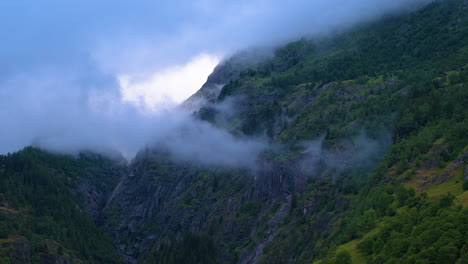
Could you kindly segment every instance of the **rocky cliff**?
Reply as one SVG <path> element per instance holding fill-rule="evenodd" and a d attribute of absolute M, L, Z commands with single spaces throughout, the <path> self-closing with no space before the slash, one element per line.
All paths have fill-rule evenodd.
<path fill-rule="evenodd" d="M 181 106 L 193 112 L 193 121 L 228 133 L 236 138 L 262 141 L 267 146 L 248 165 L 230 166 L 201 164 L 195 160 L 175 159 L 173 153 L 156 145 L 148 145 L 129 164 L 90 153 L 72 157 L 48 153 L 32 148 L 0 158 L 0 261 L 31 263 L 119 263 L 118 253 L 125 263 L 311 263 L 315 261 L 326 263 L 464 263 L 468 260 L 467 232 L 467 140 L 468 24 L 467 0 L 436 1 L 413 13 L 397 15 L 335 35 L 296 41 L 270 51 L 239 53 L 218 65 L 203 87 Z"/>

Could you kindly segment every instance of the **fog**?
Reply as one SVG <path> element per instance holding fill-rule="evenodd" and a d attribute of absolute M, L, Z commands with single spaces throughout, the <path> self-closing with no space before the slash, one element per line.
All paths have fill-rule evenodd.
<path fill-rule="evenodd" d="M 143 112 L 131 104 L 121 103 L 118 93 L 112 93 L 112 89 L 93 89 L 79 86 L 79 81 L 70 76 L 66 77 L 58 77 L 44 72 L 41 79 L 35 79 L 25 76 L 10 81 L 0 93 L 2 98 L 10 98 L 1 105 L 7 109 L 15 109 L 15 112 L 1 111 L 0 116 L 2 123 L 2 150 L 14 151 L 30 144 L 54 151 L 75 154 L 79 151 L 95 151 L 105 153 L 119 151 L 129 160 L 141 149 L 147 146 L 156 146 L 172 152 L 175 158 L 182 160 L 192 159 L 208 165 L 215 164 L 230 166 L 250 164 L 264 147 L 261 140 L 238 139 L 227 132 L 204 122 L 194 119 L 191 111 L 169 106 L 156 113 Z M 23 85 L 24 97 L 19 101 L 15 100 L 15 88 L 19 84 Z M 5 128 L 13 128 L 15 131 L 6 131 Z M 48 94 L 42 94 L 44 89 L 48 89 Z M 69 89 L 61 89 L 64 85 Z"/>
<path fill-rule="evenodd" d="M 382 131 L 377 138 L 370 137 L 363 131 L 350 140 L 338 142 L 336 148 L 327 147 L 323 147 L 325 136 L 322 136 L 314 140 L 302 142 L 301 146 L 305 149 L 302 153 L 302 158 L 299 165 L 302 171 L 309 175 L 315 175 L 320 169 L 327 168 L 331 168 L 339 172 L 349 168 L 371 168 L 377 164 L 388 149 L 392 141 L 391 131 Z"/>
<path fill-rule="evenodd" d="M 54 151 L 73 153 L 84 150 L 101 151 L 119 151 L 130 160 L 142 148 L 150 144 L 163 145 L 181 159 L 232 166 L 236 164 L 245 165 L 266 146 L 263 140 L 239 139 L 220 129 L 195 120 L 176 106 L 182 98 L 188 98 L 201 84 L 198 79 L 192 82 L 191 69 L 183 67 L 202 55 L 218 58 L 226 57 L 237 51 L 254 47 L 272 47 L 303 36 L 315 36 L 332 33 L 391 14 L 408 11 L 425 4 L 428 0 L 392 0 L 374 1 L 368 0 L 268 1 L 260 0 L 231 2 L 208 0 L 189 1 L 184 0 L 166 1 L 52 1 L 4 1 L 0 3 L 0 30 L 4 35 L 0 44 L 0 153 L 14 152 L 30 144 Z M 180 78 L 189 81 L 178 84 L 186 87 L 174 88 L 173 78 L 160 77 L 171 69 L 182 69 Z M 132 86 L 122 87 L 122 76 L 146 89 L 142 92 Z M 158 101 L 148 99 L 148 89 L 157 95 Z M 208 74 L 212 65 L 208 63 L 200 74 Z"/>

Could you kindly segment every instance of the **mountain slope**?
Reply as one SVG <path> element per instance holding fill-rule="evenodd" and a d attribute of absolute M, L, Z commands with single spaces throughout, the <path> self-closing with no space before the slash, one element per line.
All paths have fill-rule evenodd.
<path fill-rule="evenodd" d="M 184 107 L 197 107 L 193 117 L 243 138 L 262 138 L 270 146 L 258 156 L 251 167 L 232 169 L 174 160 L 170 153 L 151 146 L 141 151 L 128 166 L 99 156 L 81 156 L 74 158 L 51 154 L 32 148 L 1 158 L 0 174 L 2 199 L 1 213 L 1 262 L 27 262 L 30 255 L 38 261 L 50 257 L 80 263 L 117 263 L 114 249 L 129 263 L 366 263 L 467 263 L 468 141 L 468 0 L 448 0 L 434 2 L 415 12 L 391 17 L 333 36 L 295 41 L 279 48 L 272 53 L 243 52 L 219 64 L 204 86 L 185 103 Z M 98 226 L 104 227 L 114 240 L 114 245 Z"/>
<path fill-rule="evenodd" d="M 110 236 L 106 235 L 103 230 L 97 227 L 91 215 L 98 221 L 105 198 L 112 189 L 120 176 L 124 167 L 121 163 L 95 154 L 81 154 L 77 158 L 49 153 L 30 147 L 19 152 L 0 157 L 0 263 L 53 263 L 119 263 L 119 259 Z"/>
<path fill-rule="evenodd" d="M 131 211 L 119 215 L 112 225 L 125 230 L 112 229 L 126 250 L 129 259 L 144 257 L 149 251 L 173 240 L 181 241 L 186 233 L 206 233 L 212 239 L 222 260 L 235 263 L 285 263 L 309 261 L 313 259 L 333 256 L 336 246 L 362 236 L 376 224 L 364 219 L 363 215 L 383 225 L 383 220 L 403 205 L 396 202 L 394 192 L 403 188 L 399 179 L 404 183 L 406 167 L 428 152 L 435 141 L 444 137 L 444 163 L 456 160 L 466 144 L 466 112 L 463 107 L 466 102 L 466 55 L 467 38 L 466 1 L 447 1 L 434 3 L 415 13 L 390 18 L 336 37 L 317 40 L 301 40 L 281 48 L 271 57 L 261 60 L 252 59 L 252 54 L 241 54 L 219 65 L 203 88 L 188 101 L 207 101 L 195 116 L 239 135 L 265 136 L 282 148 L 273 148 L 260 156 L 255 169 L 233 171 L 199 167 L 193 164 L 177 164 L 153 150 L 134 161 L 134 172 L 122 184 L 126 189 L 118 192 L 107 208 L 108 212 Z M 153 257 L 169 257 L 177 253 L 178 243 L 173 241 L 174 250 L 155 251 Z M 374 168 L 393 140 L 394 146 L 373 173 Z M 227 113 L 220 110 L 224 104 L 235 104 L 234 111 Z M 455 187 L 463 195 L 460 178 Z M 318 158 L 311 155 L 318 150 L 322 153 Z M 374 200 L 382 200 L 381 204 L 372 204 Z M 108 219 L 116 218 L 109 212 Z"/>

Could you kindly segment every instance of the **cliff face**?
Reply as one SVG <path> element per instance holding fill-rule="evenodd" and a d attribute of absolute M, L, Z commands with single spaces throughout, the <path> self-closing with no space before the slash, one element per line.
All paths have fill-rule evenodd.
<path fill-rule="evenodd" d="M 111 159 L 108 159 L 98 154 L 88 153 L 82 154 L 82 158 L 95 162 L 93 165 L 81 168 L 80 175 L 81 179 L 77 184 L 70 189 L 72 194 L 79 198 L 83 203 L 84 208 L 98 224 L 102 222 L 102 212 L 111 194 L 116 187 L 117 183 L 128 173 L 127 168 L 127 162 L 124 158 L 119 156 Z M 61 175 L 63 178 L 65 175 Z"/>
<path fill-rule="evenodd" d="M 261 154 L 250 168 L 231 169 L 201 166 L 193 162 L 177 162 L 171 159 L 170 154 L 162 152 L 155 148 L 150 148 L 141 152 L 130 165 L 127 174 L 121 180 L 108 199 L 102 215 L 102 221 L 116 240 L 120 251 L 127 261 L 133 263 L 174 240 L 183 240 L 187 233 L 209 233 L 214 240 L 220 255 L 224 261 L 246 263 L 256 263 L 262 256 L 264 247 L 273 240 L 278 229 L 284 222 L 302 215 L 316 215 L 314 227 L 321 232 L 332 232 L 330 224 L 337 217 L 329 213 L 318 214 L 327 202 L 328 196 L 332 196 L 338 213 L 345 210 L 350 200 L 336 193 L 340 191 L 333 186 L 333 181 L 343 177 L 357 168 L 364 174 L 368 173 L 384 152 L 390 140 L 383 138 L 361 140 L 359 135 L 352 140 L 329 137 L 321 137 L 312 142 L 304 142 L 296 146 L 287 147 L 280 143 Z M 336 84 L 331 83 L 319 87 L 308 98 L 306 103 L 298 104 L 305 99 L 294 95 L 283 108 L 288 108 L 290 104 L 296 104 L 299 112 L 321 102 L 322 98 L 330 94 L 339 94 L 344 102 L 352 102 L 357 93 L 367 89 L 384 89 L 387 84 L 371 85 L 367 88 L 362 85 L 345 85 L 346 91 L 335 90 Z M 249 108 L 231 117 L 246 122 L 244 118 L 248 111 L 256 111 Z M 298 205 L 297 194 L 305 190 L 312 193 L 307 193 L 306 199 Z M 243 133 L 241 125 L 230 129 L 232 133 Z M 308 93 L 305 87 L 299 85 L 297 91 Z M 279 114 L 279 119 L 286 119 L 288 114 Z M 301 116 L 297 111 L 288 115 Z M 214 118 L 213 124 L 222 127 Z M 205 104 L 205 108 L 218 102 Z M 322 113 L 330 110 L 323 107 Z M 277 134 L 270 137 L 280 139 Z M 318 233 L 310 238 L 318 238 Z M 373 144 L 380 144 L 377 149 Z"/>
<path fill-rule="evenodd" d="M 182 239 L 185 234 L 190 233 L 210 232 L 218 238 L 217 242 L 229 243 L 233 241 L 247 241 L 252 232 L 263 221 L 269 220 L 258 216 L 265 215 L 274 202 L 290 204 L 290 195 L 294 190 L 294 174 L 283 165 L 262 161 L 256 170 L 246 169 L 213 169 L 189 163 L 182 164 L 171 161 L 168 155 L 159 153 L 155 150 L 147 150 L 131 164 L 130 171 L 120 182 L 110 197 L 103 211 L 103 220 L 107 229 L 113 234 L 121 251 L 127 260 L 132 262 L 173 239 Z M 232 258 L 229 252 L 225 252 L 228 259 Z M 229 249 L 220 247 L 223 252 Z M 276 216 L 279 220 L 285 216 Z"/>
<path fill-rule="evenodd" d="M 393 154 L 412 128 L 405 116 L 423 125 L 422 112 L 408 117 L 407 113 L 425 93 L 420 88 L 429 83 L 441 85 L 460 85 L 466 72 L 462 58 L 467 58 L 463 48 L 467 45 L 466 33 L 466 1 L 446 1 L 434 3 L 412 14 L 388 18 L 383 21 L 342 35 L 312 40 L 305 39 L 286 45 L 267 55 L 251 53 L 239 54 L 219 65 L 202 88 L 185 103 L 183 107 L 195 109 L 194 117 L 238 136 L 247 137 L 261 137 L 270 143 L 270 147 L 259 155 L 253 167 L 239 169 L 209 168 L 190 162 L 181 163 L 171 160 L 170 155 L 155 148 L 142 151 L 129 167 L 129 171 L 109 198 L 103 212 L 103 223 L 116 239 L 121 252 L 129 262 L 142 261 L 154 251 L 158 259 L 168 252 L 159 250 L 164 245 L 182 245 L 187 234 L 207 234 L 213 240 L 220 259 L 229 263 L 279 263 L 309 261 L 336 252 L 332 245 L 349 241 L 367 231 L 370 225 L 360 224 L 358 228 L 347 222 L 356 218 L 359 210 L 369 209 L 368 215 L 372 218 L 374 207 L 368 208 L 365 191 L 375 179 L 369 175 L 391 170 L 400 157 L 393 157 L 391 161 L 375 169 L 389 149 Z M 388 207 L 378 216 L 392 215 L 393 209 L 381 196 L 378 202 Z M 436 68 L 445 72 L 451 69 L 464 68 L 461 72 L 447 73 L 451 78 L 442 77 Z M 412 163 L 415 159 L 405 157 L 401 163 Z M 387 184 L 392 183 L 391 177 L 381 181 Z M 421 149 L 419 153 L 426 153 L 428 149 Z M 454 154 L 449 159 L 455 159 L 458 155 Z"/>
<path fill-rule="evenodd" d="M 88 153 L 75 158 L 47 153 L 31 148 L 0 158 L 0 261 L 52 263 L 118 263 L 117 252 L 124 258 L 124 263 L 203 263 L 306 263 L 321 260 L 325 263 L 335 263 L 339 260 L 376 263 L 414 263 L 419 259 L 431 263 L 463 263 L 468 255 L 466 243 L 467 195 L 467 140 L 468 24 L 467 0 L 437 1 L 414 13 L 394 17 L 335 36 L 318 39 L 302 39 L 269 52 L 240 53 L 219 65 L 202 88 L 182 106 L 194 111 L 193 118 L 243 139 L 260 139 L 268 145 L 248 166 L 229 167 L 202 165 L 194 161 L 179 161 L 155 145 L 142 150 L 130 164 Z M 112 235 L 111 240 L 101 229 Z"/>
<path fill-rule="evenodd" d="M 310 153 L 289 153 L 290 157 L 280 157 L 273 153 L 265 154 L 258 158 L 253 168 L 239 169 L 210 168 L 190 163 L 173 162 L 169 155 L 148 149 L 140 154 L 129 167 L 129 171 L 122 179 L 109 197 L 102 213 L 101 221 L 116 240 L 119 250 L 128 262 L 135 263 L 163 245 L 170 243 L 174 240 L 183 240 L 188 233 L 208 233 L 214 239 L 218 251 L 224 260 L 242 263 L 256 263 L 262 255 L 263 248 L 275 238 L 275 233 L 286 218 L 317 214 L 328 202 L 326 197 L 337 195 L 331 179 L 338 179 L 345 172 L 349 172 L 353 166 L 328 166 L 324 160 L 328 156 L 310 158 Z M 317 215 L 314 227 L 321 232 L 331 232 L 330 222 L 336 217 L 331 214 Z M 338 195 L 335 211 L 339 212 L 347 208 L 350 199 Z M 298 205 L 297 193 L 310 190 L 315 190 L 307 194 L 308 200 Z M 311 172 L 305 162 L 311 163 L 315 168 Z M 362 173 L 368 171 L 373 167 L 365 167 Z M 347 153 L 343 149 L 338 153 Z M 312 174 L 315 180 L 309 179 Z"/>

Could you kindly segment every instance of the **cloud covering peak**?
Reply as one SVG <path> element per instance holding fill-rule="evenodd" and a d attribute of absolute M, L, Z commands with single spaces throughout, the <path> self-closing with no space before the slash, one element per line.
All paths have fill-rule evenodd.
<path fill-rule="evenodd" d="M 263 0 L 217 1 L 213 0 L 131 1 L 112 0 L 93 1 L 89 0 L 73 1 L 32 1 L 21 0 L 0 2 L 0 31 L 4 33 L 0 47 L 0 153 L 16 151 L 29 144 L 35 144 L 59 151 L 74 151 L 93 148 L 117 149 L 131 156 L 140 148 L 157 136 L 171 118 L 161 107 L 177 103 L 193 94 L 202 84 L 217 62 L 236 51 L 255 46 L 274 46 L 307 35 L 311 36 L 339 31 L 360 23 L 374 20 L 384 15 L 416 8 L 430 0 L 319 0 L 315 1 L 297 0 L 283 0 L 269 1 Z"/>

